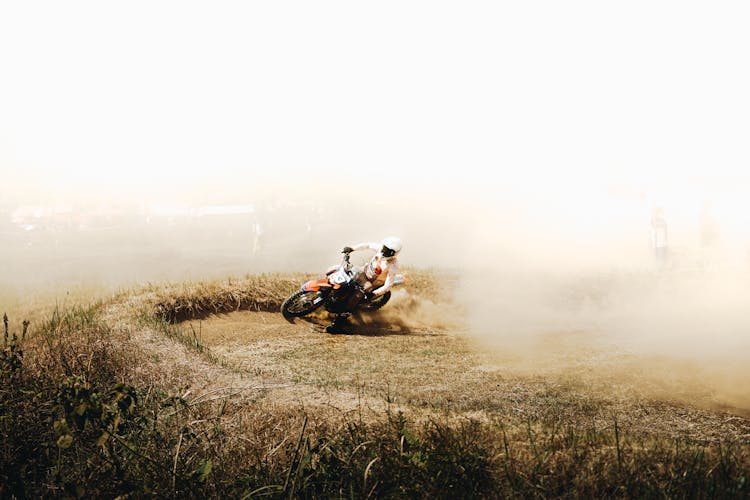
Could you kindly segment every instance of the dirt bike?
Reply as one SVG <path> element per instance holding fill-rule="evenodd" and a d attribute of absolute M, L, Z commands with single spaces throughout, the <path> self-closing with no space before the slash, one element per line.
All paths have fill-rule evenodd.
<path fill-rule="evenodd" d="M 345 253 L 341 264 L 328 270 L 325 278 L 311 280 L 302 284 L 300 289 L 291 295 L 282 303 L 281 312 L 287 320 L 307 315 L 322 306 L 331 313 L 342 314 L 354 312 L 349 310 L 351 297 L 355 293 L 360 293 L 364 296 L 354 309 L 364 311 L 373 311 L 381 308 L 391 299 L 391 290 L 379 296 L 365 293 L 361 286 L 356 279 L 362 271 L 359 267 L 351 265 L 349 253 Z M 396 274 L 394 281 L 394 286 L 403 284 L 406 280 L 402 274 Z"/>

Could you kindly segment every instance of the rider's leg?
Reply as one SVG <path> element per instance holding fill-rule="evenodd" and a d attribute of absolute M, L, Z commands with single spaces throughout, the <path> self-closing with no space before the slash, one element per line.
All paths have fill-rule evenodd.
<path fill-rule="evenodd" d="M 347 310 L 353 312 L 365 296 L 373 287 L 371 282 L 366 280 L 361 281 L 363 282 L 358 282 L 360 286 L 357 286 L 355 290 L 352 294 L 347 305 Z"/>
<path fill-rule="evenodd" d="M 347 324 L 347 319 L 356 308 L 368 291 L 372 289 L 372 283 L 369 281 L 362 274 L 356 279 L 355 288 L 351 296 L 348 301 L 346 308 L 348 312 L 337 315 L 331 324 L 325 329 L 329 333 L 341 333 L 343 325 Z"/>

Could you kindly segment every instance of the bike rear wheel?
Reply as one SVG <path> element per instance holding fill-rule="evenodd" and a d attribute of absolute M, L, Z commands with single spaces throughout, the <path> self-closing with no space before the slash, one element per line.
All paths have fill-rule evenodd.
<path fill-rule="evenodd" d="M 391 297 L 391 292 L 387 290 L 387 292 L 379 296 L 374 297 L 373 299 L 368 302 L 365 302 L 360 305 L 360 309 L 367 311 L 373 311 L 378 309 L 384 306 L 388 302 Z"/>
<path fill-rule="evenodd" d="M 324 304 L 326 293 L 322 290 L 312 291 L 299 290 L 290 296 L 282 303 L 281 312 L 286 319 L 303 316 L 308 314 Z"/>

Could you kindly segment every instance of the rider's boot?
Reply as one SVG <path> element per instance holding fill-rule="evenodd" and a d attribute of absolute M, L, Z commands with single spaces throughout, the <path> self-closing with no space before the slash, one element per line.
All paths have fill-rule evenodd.
<path fill-rule="evenodd" d="M 347 323 L 347 319 L 350 314 L 348 313 L 344 313 L 336 316 L 333 321 L 326 329 L 326 333 L 336 334 L 343 333 L 343 326 Z"/>

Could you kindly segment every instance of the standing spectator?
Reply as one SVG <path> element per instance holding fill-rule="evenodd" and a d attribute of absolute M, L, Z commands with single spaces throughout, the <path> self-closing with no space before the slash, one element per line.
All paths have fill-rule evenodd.
<path fill-rule="evenodd" d="M 253 238 L 252 249 L 252 255 L 256 256 L 260 250 L 261 246 L 261 237 L 263 233 L 263 229 L 256 215 L 252 227 Z"/>
<path fill-rule="evenodd" d="M 660 207 L 656 207 L 652 212 L 651 222 L 652 234 L 652 242 L 657 269 L 660 270 L 664 269 L 667 261 L 668 243 L 668 236 L 667 225 L 663 209 Z"/>

